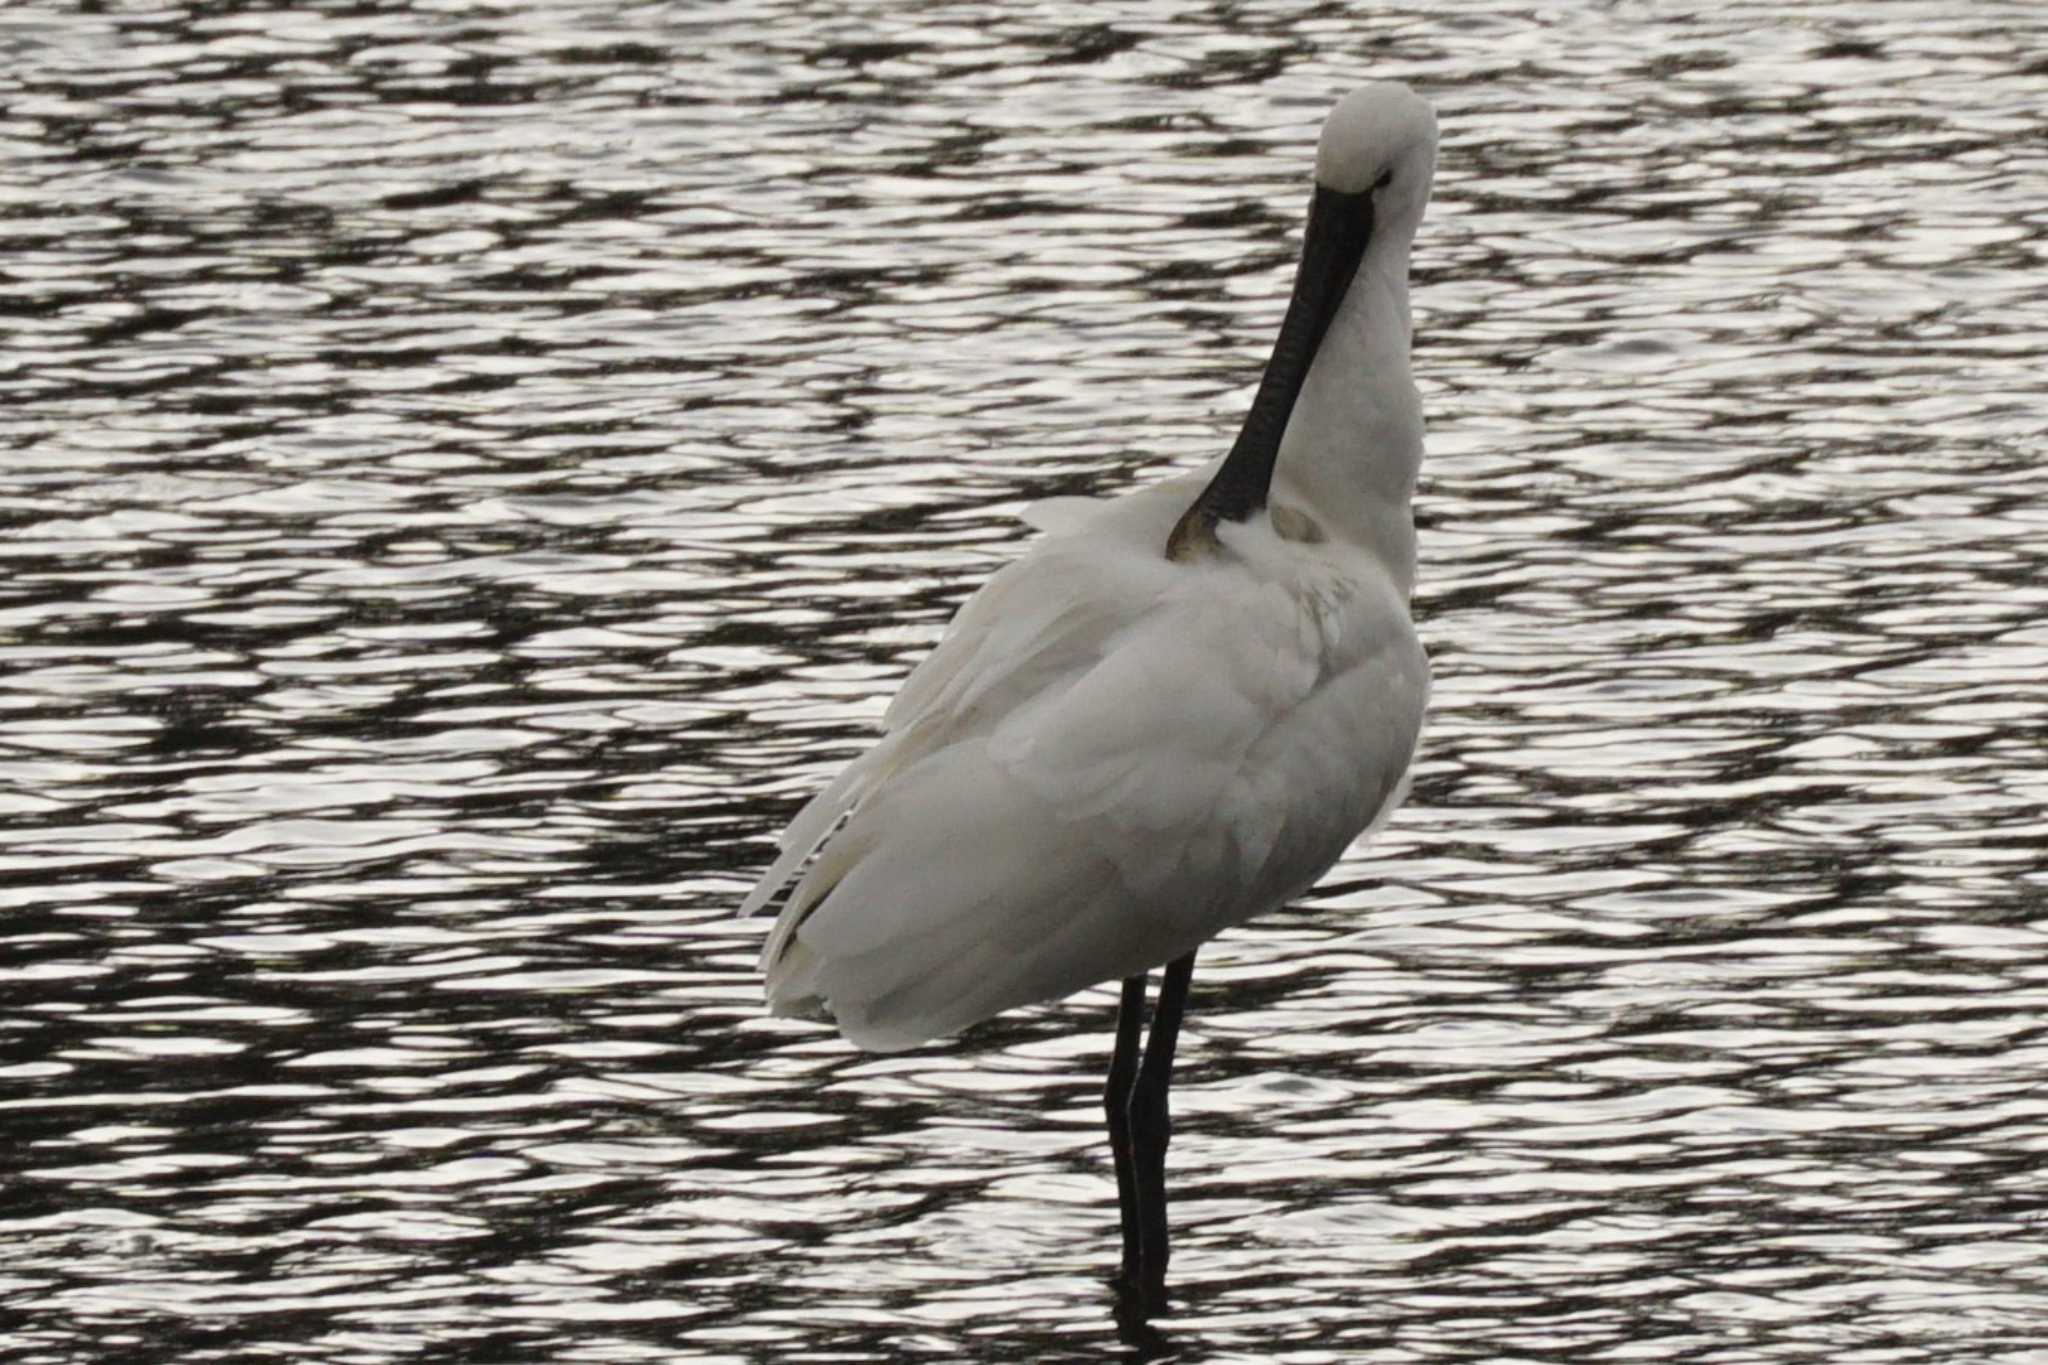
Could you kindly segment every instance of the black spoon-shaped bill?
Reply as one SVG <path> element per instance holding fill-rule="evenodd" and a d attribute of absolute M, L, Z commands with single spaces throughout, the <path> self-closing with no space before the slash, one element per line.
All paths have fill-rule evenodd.
<path fill-rule="evenodd" d="M 1214 528 L 1219 521 L 1243 521 L 1265 506 L 1278 452 L 1295 405 L 1318 350 L 1370 244 L 1375 221 L 1371 190 L 1348 194 L 1318 184 L 1311 200 L 1302 254 L 1290 302 L 1255 398 L 1233 447 L 1213 479 L 1178 522 L 1166 543 L 1167 558 L 1179 561 L 1210 550 L 1215 544 Z"/>

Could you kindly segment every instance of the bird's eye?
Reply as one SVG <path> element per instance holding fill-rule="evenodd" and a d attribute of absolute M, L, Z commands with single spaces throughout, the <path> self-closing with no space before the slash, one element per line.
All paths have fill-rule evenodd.
<path fill-rule="evenodd" d="M 1375 181 L 1373 187 L 1376 190 L 1384 189 L 1390 184 L 1393 177 L 1393 171 L 1389 168 L 1381 172 Z"/>

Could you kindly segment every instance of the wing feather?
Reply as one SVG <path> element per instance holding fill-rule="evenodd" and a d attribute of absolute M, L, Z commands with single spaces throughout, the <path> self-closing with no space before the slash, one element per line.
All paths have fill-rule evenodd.
<path fill-rule="evenodd" d="M 762 954 L 772 1008 L 783 1014 L 829 1011 L 849 1038 L 867 1049 L 905 1048 L 1001 1011 L 1153 967 L 1313 883 L 1366 825 L 1393 807 L 1415 743 L 1428 684 L 1426 664 L 1393 584 L 1335 551 L 1252 543 L 1204 568 L 1166 562 L 1150 527 L 1131 537 L 1106 536 L 1057 538 L 989 581 L 897 697 L 884 739 L 799 814 L 750 907 L 797 879 Z"/>

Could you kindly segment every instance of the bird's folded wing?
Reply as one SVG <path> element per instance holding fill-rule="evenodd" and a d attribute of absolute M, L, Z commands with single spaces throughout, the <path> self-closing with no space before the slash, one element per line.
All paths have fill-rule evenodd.
<path fill-rule="evenodd" d="M 1385 801 L 1412 748 L 1421 695 L 1397 651 L 1372 651 L 1330 676 L 1279 628 L 1290 618 L 1276 601 L 1245 617 L 1212 603 L 1192 617 L 1170 610 L 1117 636 L 1093 666 L 1042 692 L 986 733 L 968 735 L 902 765 L 861 804 L 803 874 L 764 953 L 771 1002 L 780 1013 L 826 1007 L 861 1046 L 890 1050 L 958 1029 L 1000 1011 L 1155 966 L 1314 880 Z M 1231 629 L 1243 650 L 1233 663 L 1203 633 Z"/>
<path fill-rule="evenodd" d="M 1270 727 L 1312 692 L 1319 682 L 1319 661 L 1302 644 L 1286 596 L 1274 587 L 1224 585 L 1225 597 L 1184 590 L 1116 637 L 1092 667 L 1015 709 L 991 735 L 990 756 L 1043 801 L 1050 817 L 1062 821 L 1115 865 L 1130 891 L 1143 895 L 1164 884 L 1221 875 L 1227 862 L 1259 857 L 1267 820 L 1230 821 L 1234 787 L 1248 753 Z"/>
<path fill-rule="evenodd" d="M 1142 609 L 1141 602 L 1169 572 L 1168 563 L 1120 560 L 1097 545 L 1078 540 L 1048 542 L 1032 555 L 999 571 L 962 609 L 937 647 L 908 677 L 884 717 L 884 737 L 800 810 L 780 838 L 778 857 L 740 906 L 744 916 L 763 909 L 836 827 L 861 802 L 896 773 L 938 749 L 990 729 L 1022 701 L 1094 666 L 1111 639 Z"/>

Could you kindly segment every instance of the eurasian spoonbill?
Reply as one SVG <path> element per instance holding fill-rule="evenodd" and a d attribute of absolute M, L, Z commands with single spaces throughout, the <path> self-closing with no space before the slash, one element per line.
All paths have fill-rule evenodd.
<path fill-rule="evenodd" d="M 1400 800 L 1425 709 L 1429 668 L 1408 613 L 1416 556 L 1410 503 L 1423 447 L 1420 402 L 1409 368 L 1408 259 L 1432 186 L 1437 132 L 1431 107 L 1403 85 L 1380 83 L 1341 99 L 1322 127 L 1300 266 L 1280 333 L 1240 435 L 1220 463 L 1106 500 L 1026 515 L 1049 534 L 975 592 L 887 709 L 883 736 L 799 812 L 743 912 L 752 913 L 797 878 L 761 954 L 769 1004 L 776 1015 L 830 1015 L 852 1043 L 878 1052 L 910 1048 L 1010 1009 L 1118 978 L 1124 985 L 1105 1097 L 1124 1237 L 1120 1281 L 1148 1310 L 1162 1305 L 1168 1253 L 1164 1179 L 1170 1069 L 1198 945 L 1304 891 Z M 1149 1041 L 1139 1050 L 1148 972 L 1165 964 Z"/>

